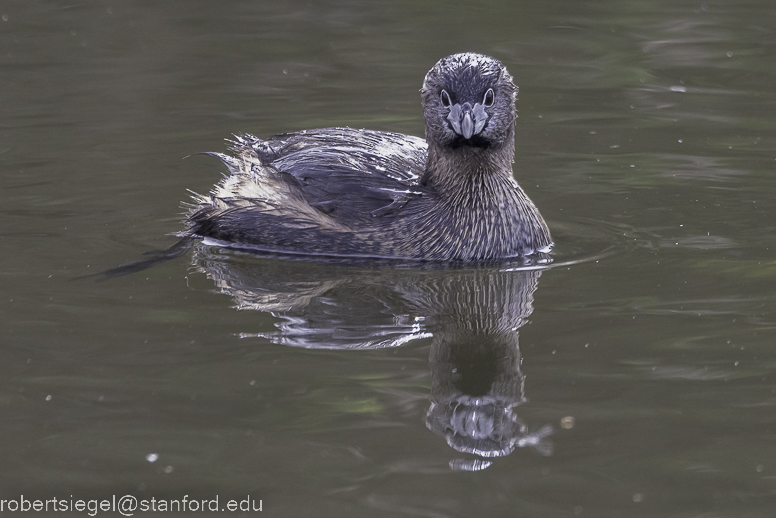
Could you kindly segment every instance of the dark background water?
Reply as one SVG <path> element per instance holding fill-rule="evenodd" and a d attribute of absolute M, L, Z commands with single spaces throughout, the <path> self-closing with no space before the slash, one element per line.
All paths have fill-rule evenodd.
<path fill-rule="evenodd" d="M 776 256 L 776 92 L 776 5 L 768 1 L 517 2 L 186 2 L 7 1 L 0 5 L 0 277 L 0 417 L 0 499 L 25 496 L 95 498 L 130 493 L 140 498 L 261 497 L 265 513 L 274 516 L 620 516 L 771 517 L 776 507 Z M 342 125 L 423 134 L 418 90 L 424 74 L 441 56 L 468 50 L 494 55 L 506 64 L 520 87 L 515 176 L 544 214 L 556 240 L 556 267 L 539 273 L 493 269 L 452 271 L 321 264 L 253 257 L 200 246 L 186 255 L 143 272 L 101 283 L 76 279 L 173 244 L 187 188 L 206 193 L 224 168 L 195 152 L 224 150 L 223 138 L 245 131 L 261 136 L 298 129 Z"/>

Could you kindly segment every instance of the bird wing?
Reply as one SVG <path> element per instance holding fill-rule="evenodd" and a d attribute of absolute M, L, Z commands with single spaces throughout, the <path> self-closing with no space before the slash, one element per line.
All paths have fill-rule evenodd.
<path fill-rule="evenodd" d="M 250 135 L 238 137 L 234 144 L 236 152 L 251 150 L 257 155 L 262 165 L 274 169 L 298 192 L 310 206 L 329 217 L 350 227 L 373 224 L 374 218 L 387 217 L 421 192 L 418 179 L 425 166 L 427 151 L 426 142 L 419 138 L 396 133 L 344 128 L 328 128 L 279 135 L 264 141 Z"/>

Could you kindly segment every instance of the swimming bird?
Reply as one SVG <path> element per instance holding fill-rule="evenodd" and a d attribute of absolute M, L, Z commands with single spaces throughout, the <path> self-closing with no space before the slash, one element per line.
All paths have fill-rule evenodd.
<path fill-rule="evenodd" d="M 460 53 L 440 59 L 426 75 L 420 92 L 425 120 L 425 139 L 397 133 L 337 127 L 282 134 L 263 140 L 251 135 L 235 136 L 231 148 L 232 154 L 206 153 L 218 157 L 230 172 L 208 195 L 193 194 L 193 203 L 189 204 L 181 237 L 203 238 L 206 243 L 286 254 L 339 257 L 462 262 L 466 263 L 523 258 L 549 251 L 553 243 L 548 228 L 538 210 L 511 175 L 515 146 L 516 97 L 518 89 L 503 63 L 491 57 L 473 53 Z"/>

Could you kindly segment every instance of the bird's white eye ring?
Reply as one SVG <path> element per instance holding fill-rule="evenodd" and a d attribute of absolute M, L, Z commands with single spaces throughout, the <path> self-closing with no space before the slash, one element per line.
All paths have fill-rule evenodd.
<path fill-rule="evenodd" d="M 445 107 L 449 107 L 452 103 L 449 95 L 446 90 L 443 89 L 440 94 L 442 105 Z"/>
<path fill-rule="evenodd" d="M 485 94 L 483 100 L 483 105 L 487 107 L 489 107 L 493 105 L 495 96 L 494 92 L 492 88 L 490 88 Z"/>

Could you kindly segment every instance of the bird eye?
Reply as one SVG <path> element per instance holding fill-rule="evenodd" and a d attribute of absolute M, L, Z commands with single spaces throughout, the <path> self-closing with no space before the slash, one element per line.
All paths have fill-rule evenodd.
<path fill-rule="evenodd" d="M 449 94 L 445 91 L 447 90 L 442 90 L 440 96 L 441 94 L 441 101 L 444 107 L 449 107 L 451 104 L 451 100 Z"/>
<path fill-rule="evenodd" d="M 494 101 L 494 92 L 492 88 L 485 93 L 483 100 L 483 105 L 487 107 L 489 107 L 493 105 Z"/>

